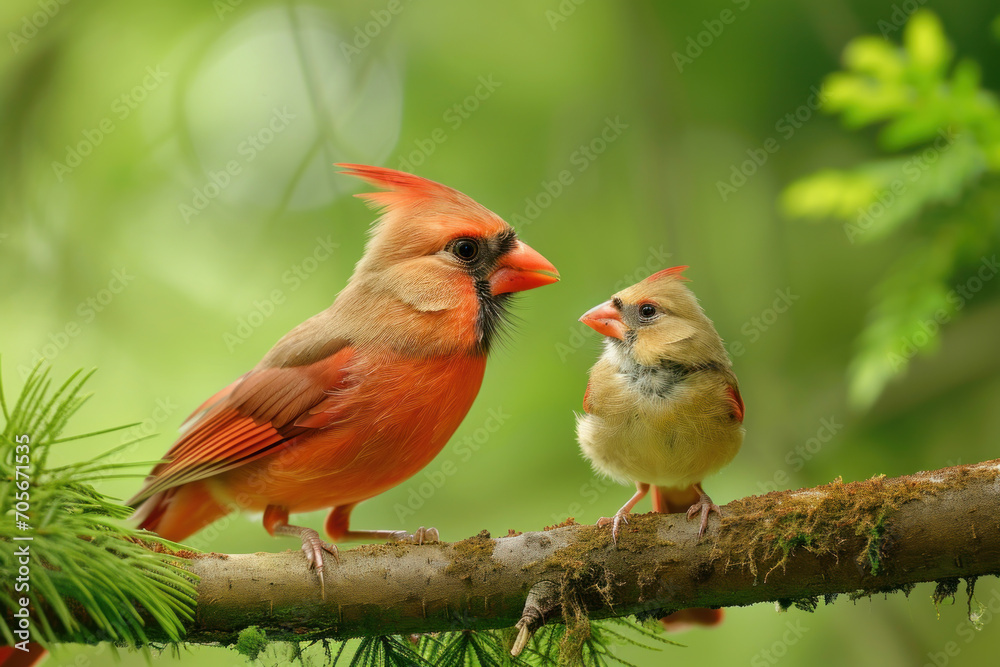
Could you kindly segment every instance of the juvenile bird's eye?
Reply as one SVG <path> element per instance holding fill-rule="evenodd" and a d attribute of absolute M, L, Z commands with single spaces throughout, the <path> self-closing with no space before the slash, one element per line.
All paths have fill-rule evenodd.
<path fill-rule="evenodd" d="M 474 239 L 463 238 L 453 242 L 452 247 L 452 252 L 460 259 L 467 262 L 474 260 L 479 255 L 479 243 Z"/>
<path fill-rule="evenodd" d="M 656 313 L 656 308 L 652 305 L 647 303 L 640 306 L 639 312 L 641 318 L 646 319 L 651 319 Z"/>

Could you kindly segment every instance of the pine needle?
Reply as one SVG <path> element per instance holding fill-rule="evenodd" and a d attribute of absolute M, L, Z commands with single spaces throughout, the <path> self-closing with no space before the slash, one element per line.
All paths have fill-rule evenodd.
<path fill-rule="evenodd" d="M 0 436 L 0 511 L 5 519 L 0 528 L 0 563 L 5 571 L 17 571 L 16 549 L 30 545 L 30 591 L 13 591 L 13 580 L 0 584 L 0 601 L 7 611 L 0 619 L 0 635 L 8 646 L 16 641 L 8 620 L 23 596 L 29 597 L 33 640 L 45 645 L 55 642 L 94 641 L 95 636 L 136 648 L 148 644 L 146 623 L 150 617 L 171 641 L 179 641 L 184 633 L 184 620 L 193 618 L 195 599 L 194 578 L 170 552 L 178 545 L 120 524 L 132 511 L 94 489 L 92 482 L 137 474 L 129 472 L 136 464 L 115 462 L 112 457 L 139 440 L 134 439 L 87 461 L 51 467 L 46 466 L 51 446 L 107 434 L 135 426 L 131 424 L 65 437 L 60 434 L 90 396 L 81 390 L 94 371 L 76 371 L 56 387 L 47 370 L 38 365 L 31 372 L 12 408 L 8 402 L 0 375 L 0 409 L 4 420 Z M 24 455 L 24 436 L 28 436 L 29 475 L 27 529 L 15 522 L 17 482 L 16 453 Z M 149 542 L 166 547 L 163 553 L 149 550 Z M 14 541 L 13 537 L 33 537 L 31 541 Z"/>

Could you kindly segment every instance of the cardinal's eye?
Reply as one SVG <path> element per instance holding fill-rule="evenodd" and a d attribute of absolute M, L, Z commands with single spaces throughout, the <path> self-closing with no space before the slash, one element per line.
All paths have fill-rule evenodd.
<path fill-rule="evenodd" d="M 648 320 L 654 317 L 656 313 L 656 309 L 653 305 L 646 303 L 648 304 L 642 304 L 639 309 L 640 317 L 645 320 Z"/>
<path fill-rule="evenodd" d="M 474 239 L 463 238 L 453 242 L 452 247 L 453 254 L 465 262 L 472 262 L 479 254 L 480 248 L 478 242 Z"/>

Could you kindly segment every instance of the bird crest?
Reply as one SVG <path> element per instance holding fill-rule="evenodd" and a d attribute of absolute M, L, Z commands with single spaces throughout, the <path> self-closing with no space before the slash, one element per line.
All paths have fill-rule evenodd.
<path fill-rule="evenodd" d="M 383 214 L 371 230 L 372 237 L 396 236 L 395 243 L 401 247 L 407 245 L 421 248 L 421 254 L 444 238 L 465 234 L 476 236 L 496 233 L 509 227 L 502 219 L 462 192 L 431 180 L 393 169 L 356 164 L 341 163 L 337 165 L 346 169 L 343 173 L 357 177 L 386 190 L 355 195 Z M 401 244 L 398 235 L 388 230 L 405 227 L 410 236 Z"/>
<path fill-rule="evenodd" d="M 385 190 L 381 192 L 361 193 L 356 195 L 374 208 L 393 209 L 400 205 L 415 204 L 429 200 L 439 200 L 442 196 L 458 194 L 455 190 L 439 183 L 404 172 L 388 168 L 346 163 L 338 163 L 336 166 L 345 168 L 344 174 L 358 177 Z"/>
<path fill-rule="evenodd" d="M 655 282 L 664 278 L 669 277 L 679 280 L 688 281 L 687 277 L 682 275 L 683 271 L 690 267 L 686 265 L 667 268 L 655 273 L 647 278 L 647 282 Z"/>

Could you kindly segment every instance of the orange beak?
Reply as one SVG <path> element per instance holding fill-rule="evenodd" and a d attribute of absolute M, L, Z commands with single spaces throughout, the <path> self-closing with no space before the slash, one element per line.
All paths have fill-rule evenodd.
<path fill-rule="evenodd" d="M 559 280 L 559 274 L 555 267 L 541 255 L 529 246 L 518 240 L 514 249 L 505 254 L 502 258 L 497 269 L 489 277 L 492 295 L 496 295 L 523 291 L 550 284 Z"/>
<path fill-rule="evenodd" d="M 624 339 L 627 328 L 621 319 L 618 309 L 614 307 L 611 299 L 587 311 L 579 320 L 599 333 L 609 337 Z"/>

